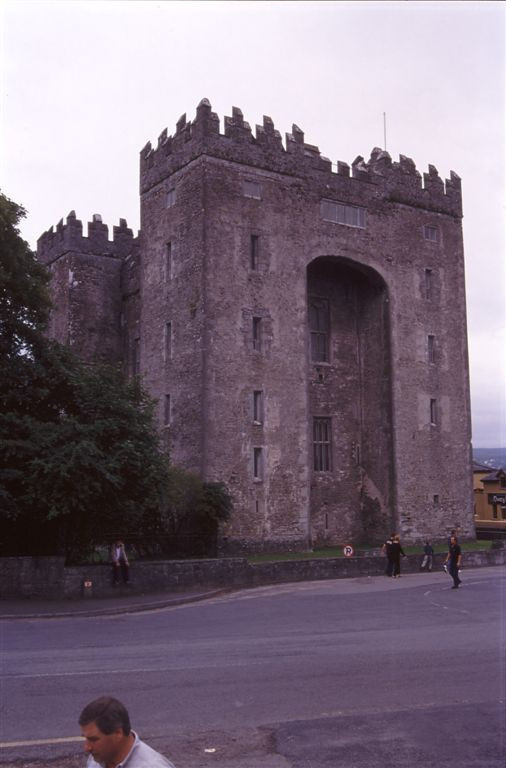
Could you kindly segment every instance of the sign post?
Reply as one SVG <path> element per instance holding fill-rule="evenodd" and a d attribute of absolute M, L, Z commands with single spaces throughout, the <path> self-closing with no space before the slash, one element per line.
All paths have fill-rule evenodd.
<path fill-rule="evenodd" d="M 354 550 L 352 546 L 350 545 L 345 545 L 343 549 L 343 552 L 346 557 L 352 557 L 354 553 Z"/>

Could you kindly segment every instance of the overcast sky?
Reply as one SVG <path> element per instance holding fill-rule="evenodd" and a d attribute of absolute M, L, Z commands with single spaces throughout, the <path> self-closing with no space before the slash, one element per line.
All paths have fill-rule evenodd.
<path fill-rule="evenodd" d="M 33 248 L 39 235 L 74 209 L 83 223 L 99 212 L 111 229 L 123 217 L 135 229 L 139 228 L 138 159 L 140 149 L 167 127 L 170 135 L 182 113 L 193 120 L 198 102 L 206 96 L 222 120 L 237 105 L 253 127 L 269 114 L 283 137 L 295 122 L 326 157 L 351 163 L 358 154 L 368 157 L 373 146 L 383 146 L 383 112 L 387 114 L 387 148 L 395 161 L 400 153 L 412 157 L 421 173 L 432 163 L 446 179 L 452 169 L 463 179 L 464 224 L 474 446 L 506 446 L 505 409 L 506 351 L 504 205 L 505 149 L 505 4 L 501 2 L 202 2 L 163 2 L 0 0 L 2 45 L 1 54 L 0 183 L 2 191 L 29 211 L 21 232 Z"/>

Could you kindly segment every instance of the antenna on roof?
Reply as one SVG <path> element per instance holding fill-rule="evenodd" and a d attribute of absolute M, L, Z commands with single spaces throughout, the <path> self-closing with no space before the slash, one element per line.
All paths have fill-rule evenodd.
<path fill-rule="evenodd" d="M 383 114 L 383 118 L 384 138 L 384 149 L 386 152 L 387 147 L 386 134 L 386 112 L 384 112 Z"/>

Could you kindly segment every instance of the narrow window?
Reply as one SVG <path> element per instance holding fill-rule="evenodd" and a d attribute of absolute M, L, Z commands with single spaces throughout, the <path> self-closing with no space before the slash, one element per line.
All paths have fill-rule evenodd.
<path fill-rule="evenodd" d="M 167 191 L 166 200 L 166 207 L 168 208 L 173 207 L 176 201 L 176 193 L 175 189 L 171 189 Z"/>
<path fill-rule="evenodd" d="M 313 423 L 314 472 L 327 472 L 331 470 L 331 422 L 330 418 L 314 418 Z"/>
<path fill-rule="evenodd" d="M 433 426 L 437 425 L 437 403 L 436 399 L 431 398 L 430 401 L 430 422 Z"/>
<path fill-rule="evenodd" d="M 435 504 L 439 504 L 439 494 L 434 494 L 433 497 L 433 503 Z"/>
<path fill-rule="evenodd" d="M 263 476 L 263 463 L 262 448 L 258 447 L 253 448 L 253 475 L 255 480 L 261 480 Z"/>
<path fill-rule="evenodd" d="M 166 394 L 164 404 L 164 425 L 166 426 L 170 425 L 171 421 L 171 398 L 170 394 Z"/>
<path fill-rule="evenodd" d="M 134 376 L 139 375 L 140 371 L 140 338 L 136 338 L 133 343 L 132 354 L 132 372 Z"/>
<path fill-rule="evenodd" d="M 255 390 L 253 393 L 253 419 L 254 423 L 259 424 L 263 424 L 263 392 L 260 390 Z"/>
<path fill-rule="evenodd" d="M 261 334 L 261 317 L 253 317 L 252 323 L 253 337 L 253 349 L 259 351 L 261 350 L 261 341 L 262 343 Z"/>
<path fill-rule="evenodd" d="M 252 271 L 257 271 L 259 267 L 259 235 L 251 235 L 250 246 L 250 267 Z"/>
<path fill-rule="evenodd" d="M 493 519 L 498 519 L 498 515 L 497 506 L 496 504 L 493 504 Z"/>
<path fill-rule="evenodd" d="M 251 181 L 243 181 L 243 192 L 244 196 L 256 199 L 261 199 L 261 186 L 259 183 Z"/>
<path fill-rule="evenodd" d="M 366 228 L 366 210 L 362 207 L 347 205 L 333 201 L 327 200 L 321 200 L 320 205 L 320 215 L 323 220 L 354 227 L 362 228 Z"/>
<path fill-rule="evenodd" d="M 424 239 L 435 243 L 439 242 L 439 232 L 437 227 L 426 225 L 424 225 L 423 229 L 423 233 Z"/>
<path fill-rule="evenodd" d="M 311 358 L 313 362 L 329 362 L 329 302 L 325 299 L 311 298 L 309 306 L 309 319 L 311 343 Z"/>
<path fill-rule="evenodd" d="M 431 301 L 433 297 L 433 273 L 432 269 L 425 269 L 425 296 L 426 300 Z"/>
<path fill-rule="evenodd" d="M 172 326 L 171 322 L 167 322 L 165 328 L 165 357 L 166 361 L 170 360 L 172 356 Z"/>
<path fill-rule="evenodd" d="M 435 339 L 434 335 L 428 335 L 427 339 L 428 343 L 428 362 L 430 363 L 434 363 L 435 361 Z"/>
<path fill-rule="evenodd" d="M 165 280 L 170 281 L 172 277 L 172 245 L 171 241 L 166 243 L 165 266 Z"/>

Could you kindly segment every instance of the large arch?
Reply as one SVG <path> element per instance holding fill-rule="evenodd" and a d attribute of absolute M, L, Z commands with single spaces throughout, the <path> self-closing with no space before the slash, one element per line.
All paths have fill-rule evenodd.
<path fill-rule="evenodd" d="M 310 528 L 313 545 L 336 544 L 349 541 L 371 544 L 379 544 L 394 525 L 393 442 L 390 323 L 388 288 L 382 277 L 374 269 L 348 259 L 334 256 L 322 256 L 314 259 L 307 267 L 307 290 L 309 337 L 308 350 L 308 401 L 311 454 Z"/>

